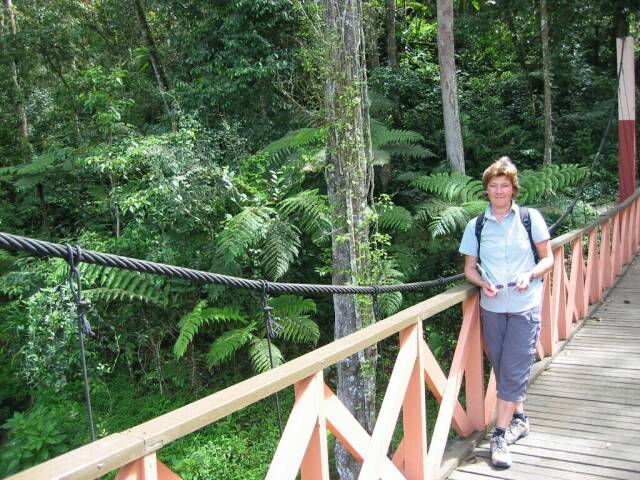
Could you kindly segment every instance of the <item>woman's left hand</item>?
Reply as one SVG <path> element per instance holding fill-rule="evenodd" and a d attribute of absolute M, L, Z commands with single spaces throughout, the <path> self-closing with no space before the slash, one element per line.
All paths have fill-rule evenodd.
<path fill-rule="evenodd" d="M 532 277 L 532 276 L 531 272 L 526 272 L 519 275 L 516 281 L 516 288 L 517 290 L 522 292 L 527 290 L 530 284 Z"/>

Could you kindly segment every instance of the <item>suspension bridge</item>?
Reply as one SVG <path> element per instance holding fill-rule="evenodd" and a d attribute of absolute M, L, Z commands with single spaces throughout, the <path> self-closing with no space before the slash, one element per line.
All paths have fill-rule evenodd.
<path fill-rule="evenodd" d="M 155 453 L 164 446 L 283 389 L 294 387 L 295 400 L 266 476 L 268 480 L 329 479 L 329 432 L 362 464 L 360 479 L 554 479 L 640 478 L 640 396 L 640 316 L 636 305 L 640 288 L 640 260 L 633 261 L 640 245 L 640 189 L 589 225 L 552 239 L 554 269 L 545 276 L 542 309 L 542 327 L 528 406 L 533 432 L 512 448 L 515 463 L 510 470 L 495 470 L 489 464 L 487 432 L 495 420 L 496 393 L 494 376 L 487 373 L 479 314 L 479 290 L 465 282 L 348 336 L 342 338 L 280 366 L 125 431 L 108 436 L 10 477 L 10 480 L 93 479 L 115 470 L 117 480 L 175 480 L 181 478 L 158 460 Z M 367 432 L 348 411 L 325 382 L 324 371 L 345 358 L 387 338 L 398 336 L 399 348 L 373 433 Z M 461 322 L 456 349 L 447 372 L 437 361 L 424 339 L 423 322 L 450 308 L 459 314 Z M 26 250 L 42 255 L 74 257 L 73 250 L 52 244 L 23 242 L 20 238 L 0 233 L 1 247 Z M 118 257 L 85 252 L 80 260 L 151 271 L 162 267 L 145 261 L 134 265 Z M 427 437 L 427 396 L 434 396 L 439 406 L 432 434 Z M 292 288 L 258 281 L 245 287 L 265 290 Z M 393 434 L 400 423 L 404 437 L 394 449 L 391 445 Z M 172 266 L 172 276 L 206 275 Z M 361 287 L 364 293 L 375 295 L 384 287 Z M 452 428 L 458 440 L 450 441 Z"/>

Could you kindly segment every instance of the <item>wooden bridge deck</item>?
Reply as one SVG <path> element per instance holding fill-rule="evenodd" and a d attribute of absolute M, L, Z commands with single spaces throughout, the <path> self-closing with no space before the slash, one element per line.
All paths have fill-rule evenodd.
<path fill-rule="evenodd" d="M 488 435 L 469 456 L 448 478 L 452 480 L 484 480 L 488 478 L 522 480 L 560 479 L 565 480 L 640 479 L 640 255 L 634 261 L 606 299 L 584 323 L 582 327 L 529 389 L 529 397 L 526 407 L 531 423 L 531 434 L 511 447 L 513 466 L 506 470 L 495 469 L 489 464 Z"/>

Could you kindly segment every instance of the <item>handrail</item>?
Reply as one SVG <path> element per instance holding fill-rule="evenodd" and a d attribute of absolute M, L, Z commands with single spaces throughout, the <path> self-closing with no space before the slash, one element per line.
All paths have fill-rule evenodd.
<path fill-rule="evenodd" d="M 364 462 L 363 471 L 388 471 L 391 477 L 397 477 L 412 468 L 437 474 L 450 422 L 463 437 L 481 429 L 492 421 L 496 387 L 490 382 L 484 395 L 477 287 L 464 283 L 406 309 L 350 335 L 337 340 L 273 369 L 120 433 L 113 434 L 13 476 L 9 480 L 63 479 L 80 479 L 95 478 L 117 468 L 124 467 L 130 473 L 142 461 L 158 475 L 149 478 L 179 478 L 155 459 L 155 451 L 167 444 L 291 385 L 296 385 L 296 409 L 307 413 L 316 443 L 322 440 L 322 428 L 329 427 L 355 456 Z M 391 380 L 408 391 L 420 392 L 426 382 L 441 405 L 430 450 L 435 452 L 411 467 L 411 442 L 402 442 L 392 461 L 372 459 L 368 446 L 369 438 L 340 407 L 340 403 L 330 390 L 323 389 L 322 370 L 396 333 L 401 333 L 401 350 Z M 567 338 L 575 322 L 584 317 L 587 304 L 599 301 L 603 290 L 610 286 L 624 264 L 631 260 L 640 240 L 640 189 L 629 198 L 587 226 L 564 234 L 551 241 L 555 259 L 553 276 L 547 273 L 543 301 L 543 332 L 538 347 L 539 357 L 552 355 L 557 341 Z M 421 321 L 462 302 L 464 319 L 449 377 L 445 377 L 421 336 Z M 402 392 L 387 392 L 381 411 L 389 412 L 371 436 L 372 440 L 387 441 L 387 433 L 401 406 L 421 418 L 419 413 Z M 467 380 L 467 413 L 456 401 L 464 373 Z M 572 245 L 571 272 L 567 275 L 563 245 Z M 582 252 L 582 238 L 588 234 L 589 252 L 585 270 Z M 326 457 L 326 446 L 316 450 L 316 461 Z M 291 427 L 288 423 L 281 442 L 291 439 Z M 345 428 L 333 423 L 337 415 L 350 426 Z M 412 372 L 416 369 L 420 374 L 419 389 Z M 323 402 L 332 402 L 328 412 L 319 406 Z M 267 478 L 278 478 L 273 468 Z M 326 478 L 325 468 L 317 478 Z M 132 478 L 148 478 L 132 474 Z"/>

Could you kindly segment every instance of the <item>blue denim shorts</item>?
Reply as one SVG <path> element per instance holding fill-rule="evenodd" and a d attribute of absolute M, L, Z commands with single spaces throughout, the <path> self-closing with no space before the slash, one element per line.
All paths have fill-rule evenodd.
<path fill-rule="evenodd" d="M 540 313 L 540 307 L 537 306 L 529 310 L 515 313 L 497 313 L 488 311 L 481 308 L 481 316 L 483 333 L 489 355 L 493 366 L 496 379 L 498 398 L 507 401 L 520 402 L 525 401 L 531 367 L 535 359 L 536 346 L 540 333 L 541 320 Z"/>

